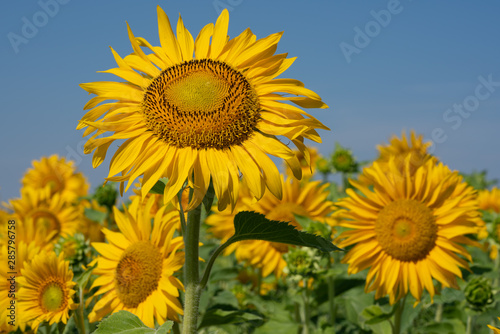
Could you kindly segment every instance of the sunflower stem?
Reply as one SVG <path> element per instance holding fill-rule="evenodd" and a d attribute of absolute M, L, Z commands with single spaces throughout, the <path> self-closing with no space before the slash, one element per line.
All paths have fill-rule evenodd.
<path fill-rule="evenodd" d="M 329 272 L 329 274 L 327 278 L 328 289 L 329 309 L 329 318 L 331 327 L 334 332 L 335 324 L 336 314 L 335 295 L 334 276 Z M 328 260 L 327 269 L 330 271 L 331 270 L 332 266 L 332 260 L 335 258 L 329 255 Z"/>
<path fill-rule="evenodd" d="M 86 334 L 85 324 L 84 317 L 84 311 L 85 305 L 83 297 L 84 293 L 83 292 L 83 287 L 80 287 L 79 290 L 79 299 L 80 303 L 79 308 L 79 314 L 80 332 L 78 333 Z"/>
<path fill-rule="evenodd" d="M 199 237 L 200 233 L 201 203 L 200 205 L 188 213 L 188 216 L 186 230 L 184 235 L 185 251 L 184 273 L 185 277 L 184 281 L 185 289 L 185 299 L 183 325 L 183 334 L 192 334 L 197 332 L 197 326 L 201 288 L 199 280 Z M 182 203 L 179 204 L 182 208 Z"/>
<path fill-rule="evenodd" d="M 303 282 L 304 288 L 302 292 L 303 306 L 302 321 L 303 325 L 302 332 L 304 334 L 309 334 L 309 325 L 310 315 L 309 300 L 309 296 L 308 283 L 307 279 L 304 279 Z"/>
<path fill-rule="evenodd" d="M 175 334 L 179 334 L 181 333 L 180 331 L 179 324 L 178 322 L 174 322 L 172 328 L 173 333 Z"/>
<path fill-rule="evenodd" d="M 468 315 L 467 320 L 466 334 L 472 334 L 473 324 L 473 317 L 472 315 Z"/>
<path fill-rule="evenodd" d="M 444 304 L 442 303 L 438 303 L 435 317 L 435 322 L 441 322 L 444 308 Z"/>
<path fill-rule="evenodd" d="M 393 334 L 399 334 L 401 331 L 401 319 L 405 304 L 406 299 L 406 295 L 405 297 L 401 299 L 398 303 L 396 311 L 394 315 L 394 319 Z"/>

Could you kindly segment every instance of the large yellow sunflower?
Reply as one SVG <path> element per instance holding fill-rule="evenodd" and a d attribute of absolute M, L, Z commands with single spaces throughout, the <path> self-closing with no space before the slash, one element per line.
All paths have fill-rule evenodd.
<path fill-rule="evenodd" d="M 23 187 L 21 190 L 21 198 L 12 200 L 11 199 L 10 204 L 14 212 L 14 217 L 19 225 L 17 232 L 16 237 L 26 241 L 30 241 L 32 237 L 45 243 L 57 240 L 58 236 L 67 236 L 72 235 L 76 232 L 79 216 L 78 207 L 72 205 L 65 201 L 59 193 L 51 194 L 51 188 L 47 186 L 42 189 L 36 189 L 29 187 Z"/>
<path fill-rule="evenodd" d="M 468 264 L 464 259 L 471 261 L 471 257 L 461 244 L 479 245 L 465 235 L 478 233 L 480 222 L 475 191 L 462 181 L 462 177 L 442 164 L 437 165 L 430 160 L 416 170 L 413 176 L 410 172 L 411 164 L 409 155 L 404 161 L 403 170 L 399 168 L 394 158 L 390 159 L 387 164 L 376 162 L 370 167 L 364 169 L 363 174 L 375 182 L 372 185 L 350 180 L 359 193 L 351 189 L 347 190 L 348 197 L 341 200 L 337 205 L 346 209 L 341 212 L 342 219 L 339 224 L 352 230 L 344 232 L 339 236 L 339 247 L 354 246 L 341 261 L 349 264 L 348 272 L 353 274 L 370 267 L 366 282 L 366 292 L 376 291 L 375 299 L 389 294 L 391 305 L 409 292 L 419 301 L 425 288 L 433 298 L 435 291 L 432 278 L 440 282 L 443 286 L 457 288 L 456 277 L 462 277 L 460 268 L 468 268 Z"/>
<path fill-rule="evenodd" d="M 16 300 L 14 305 L 15 311 L 11 305 L 11 301 L 19 290 L 19 282 L 17 278 L 21 276 L 21 271 L 24 267 L 25 263 L 29 263 L 40 251 L 40 248 L 35 241 L 28 243 L 19 240 L 15 240 L 15 244 L 10 243 L 11 249 L 6 241 L 0 250 L 0 257 L 2 265 L 0 269 L 0 332 L 13 332 L 19 327 L 24 332 L 27 323 L 21 322 L 17 315 L 19 311 Z M 15 290 L 12 295 L 13 287 Z"/>
<path fill-rule="evenodd" d="M 92 287 L 100 287 L 95 295 L 103 295 L 95 305 L 88 318 L 92 322 L 98 321 L 108 314 L 122 310 L 126 310 L 136 314 L 148 327 L 154 327 L 155 319 L 161 325 L 168 319 L 179 321 L 178 315 L 183 313 L 181 304 L 178 299 L 179 289 L 183 290 L 183 285 L 174 275 L 183 265 L 184 253 L 177 250 L 184 245 L 181 237 L 172 238 L 179 215 L 176 210 L 166 211 L 166 206 L 161 207 L 156 213 L 153 218 L 150 213 L 155 200 L 151 196 L 146 205 L 142 205 L 140 198 L 135 198 L 124 214 L 114 207 L 114 215 L 120 232 L 113 232 L 104 228 L 103 231 L 109 243 L 92 243 L 93 247 L 101 254 L 96 260 L 97 268 L 92 272 L 99 276 L 94 282 Z"/>
<path fill-rule="evenodd" d="M 158 18 L 160 46 L 153 46 L 143 38 L 135 37 L 129 27 L 128 32 L 134 52 L 123 59 L 112 49 L 118 67 L 105 71 L 121 77 L 126 82 L 98 82 L 82 84 L 82 88 L 96 96 L 89 101 L 84 109 L 89 110 L 76 129 L 86 128 L 84 136 L 95 132 L 85 146 L 86 154 L 96 150 L 93 156 L 94 168 L 102 163 L 110 145 L 117 139 L 127 139 L 116 152 L 111 160 L 108 180 L 121 182 L 122 189 L 127 180 L 127 190 L 136 178 L 143 174 L 143 197 L 160 177 L 168 177 L 168 182 L 165 191 L 165 203 L 173 199 L 187 179 L 195 193 L 187 210 L 194 208 L 201 202 L 212 178 L 221 211 L 229 204 L 233 208 L 238 197 L 239 175 L 241 171 L 254 197 L 261 198 L 266 187 L 279 199 L 282 195 L 282 186 L 278 170 L 268 155 L 284 158 L 297 178 L 301 178 L 301 166 L 291 148 L 281 142 L 276 136 L 284 136 L 306 155 L 304 137 L 320 143 L 320 138 L 315 129 L 328 129 L 319 121 L 288 101 L 305 108 L 326 108 L 318 94 L 304 87 L 302 82 L 292 79 L 275 79 L 293 63 L 296 58 L 287 58 L 287 54 L 275 54 L 282 32 L 258 40 L 249 28 L 232 40 L 227 36 L 229 17 L 228 11 L 224 10 L 215 23 L 204 26 L 195 41 L 179 17 L 175 37 L 166 13 L 158 6 Z M 107 137 L 97 137 L 108 131 L 114 133 Z M 106 99 L 116 101 L 102 104 Z"/>
<path fill-rule="evenodd" d="M 87 195 L 89 186 L 83 174 L 76 171 L 73 161 L 66 161 L 64 157 L 60 158 L 57 154 L 49 157 L 43 157 L 38 161 L 32 161 L 33 167 L 34 168 L 27 170 L 22 180 L 22 185 L 37 189 L 42 189 L 49 185 L 52 194 L 59 193 L 64 200 L 71 201 L 79 197 Z"/>
<path fill-rule="evenodd" d="M 478 198 L 479 208 L 483 210 L 492 210 L 497 213 L 500 213 L 500 190 L 496 187 L 494 187 L 490 190 L 482 190 L 478 192 Z"/>
<path fill-rule="evenodd" d="M 21 287 L 18 293 L 19 321 L 30 325 L 32 329 L 36 332 L 39 326 L 42 322 L 47 321 L 51 324 L 60 322 L 66 323 L 69 317 L 69 311 L 76 309 L 78 305 L 74 303 L 72 297 L 76 291 L 73 288 L 77 283 L 72 281 L 73 273 L 69 268 L 69 262 L 64 260 L 64 252 L 57 256 L 53 251 L 49 252 L 43 251 L 36 255 L 31 262 L 25 264 L 22 275 L 17 279 Z"/>
<path fill-rule="evenodd" d="M 411 130 L 409 139 L 407 136 L 405 131 L 402 132 L 401 139 L 394 135 L 391 139 L 389 145 L 378 145 L 379 154 L 378 161 L 387 163 L 390 159 L 394 159 L 397 165 L 403 166 L 405 158 L 410 155 L 410 166 L 411 172 L 414 172 L 418 167 L 424 165 L 429 159 L 437 163 L 437 158 L 428 153 L 427 150 L 431 143 L 429 142 L 424 143 L 423 135 L 416 135 L 414 130 Z"/>
<path fill-rule="evenodd" d="M 254 211 L 264 214 L 268 219 L 289 222 L 297 228 L 302 229 L 294 215 L 304 216 L 316 221 L 334 224 L 333 219 L 329 216 L 334 209 L 332 202 L 327 200 L 328 193 L 327 188 L 328 184 L 320 185 L 320 181 L 303 183 L 292 179 L 284 180 L 283 197 L 280 201 L 272 194 L 267 191 L 259 202 L 255 202 L 251 196 L 244 196 L 249 193 L 242 188 L 242 196 L 233 213 L 228 209 L 222 212 L 213 214 L 207 218 L 206 223 L 211 226 L 210 232 L 224 241 L 234 234 L 234 227 L 233 220 L 237 212 L 247 210 Z M 230 245 L 226 250 L 226 255 L 234 251 L 238 260 L 247 262 L 254 267 L 262 269 L 262 274 L 264 278 L 273 272 L 277 277 L 281 276 L 283 269 L 287 264 L 282 255 L 287 252 L 290 246 L 286 244 L 257 240 L 249 240 Z"/>

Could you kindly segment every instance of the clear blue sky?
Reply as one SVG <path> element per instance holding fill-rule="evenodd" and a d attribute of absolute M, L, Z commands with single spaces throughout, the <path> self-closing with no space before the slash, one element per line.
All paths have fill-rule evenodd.
<path fill-rule="evenodd" d="M 2 1 L 0 5 L 0 82 L 2 118 L 0 124 L 1 142 L 0 202 L 19 196 L 20 179 L 33 160 L 56 153 L 76 159 L 80 171 L 84 172 L 94 188 L 106 175 L 111 156 L 96 170 L 91 169 L 91 155 L 83 155 L 81 132 L 74 129 L 84 113 L 82 109 L 90 97 L 77 84 L 84 82 L 115 80 L 109 75 L 95 73 L 115 66 L 109 45 L 124 57 L 132 51 L 127 35 L 125 21 L 129 22 L 135 35 L 144 37 L 154 45 L 158 44 L 156 5 L 160 4 L 175 24 L 180 12 L 186 26 L 194 37 L 208 22 L 215 22 L 221 8 L 226 5 L 230 11 L 229 36 L 234 37 L 248 27 L 260 38 L 279 31 L 286 31 L 277 50 L 299 58 L 283 76 L 299 79 L 309 88 L 317 92 L 331 108 L 326 110 L 313 110 L 312 114 L 333 130 L 320 132 L 324 142 L 317 146 L 324 155 L 331 151 L 336 141 L 352 149 L 359 160 L 373 159 L 377 153 L 375 146 L 388 141 L 392 134 L 400 134 L 402 129 L 415 129 L 427 139 L 436 141 L 434 153 L 453 169 L 465 172 L 487 169 L 490 177 L 500 178 L 499 141 L 500 137 L 500 19 L 500 2 L 491 0 L 478 2 L 449 0 L 436 2 L 414 0 L 390 1 L 265 1 L 261 0 L 179 1 L 97 1 L 59 0 L 57 11 L 53 4 L 55 0 L 35 1 Z M 36 23 L 40 27 L 30 30 L 28 26 Z"/>

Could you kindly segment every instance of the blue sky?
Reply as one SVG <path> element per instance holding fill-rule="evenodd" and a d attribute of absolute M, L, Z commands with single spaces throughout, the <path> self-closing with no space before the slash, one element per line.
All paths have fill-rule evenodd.
<path fill-rule="evenodd" d="M 309 111 L 333 130 L 320 132 L 324 143 L 315 145 L 324 154 L 330 153 L 336 141 L 349 147 L 360 160 L 374 159 L 377 154 L 376 145 L 386 143 L 393 134 L 400 134 L 403 129 L 414 129 L 428 140 L 434 140 L 434 153 L 452 169 L 467 172 L 486 169 L 490 177 L 500 179 L 500 159 L 498 145 L 500 141 L 500 45 L 498 41 L 500 30 L 500 3 L 492 0 L 479 2 L 447 0 L 436 2 L 414 0 L 388 1 L 265 1 L 261 0 L 153 1 L 42 0 L 38 1 L 3 1 L 0 5 L 0 50 L 1 68 L 0 87 L 2 103 L 0 179 L 0 202 L 19 196 L 20 179 L 33 160 L 56 153 L 74 160 L 95 188 L 106 175 L 111 156 L 97 169 L 92 169 L 90 155 L 84 155 L 82 133 L 75 130 L 89 96 L 79 87 L 79 83 L 114 79 L 110 75 L 95 73 L 115 66 L 109 45 L 124 57 L 132 51 L 127 35 L 125 21 L 129 22 L 135 35 L 144 37 L 154 45 L 158 45 L 156 5 L 160 4 L 175 25 L 179 12 L 194 37 L 205 24 L 216 20 L 221 8 L 228 7 L 230 13 L 229 36 L 235 37 L 248 27 L 260 38 L 279 31 L 285 32 L 279 44 L 278 53 L 287 52 L 298 59 L 283 76 L 298 79 L 321 96 L 331 109 Z"/>

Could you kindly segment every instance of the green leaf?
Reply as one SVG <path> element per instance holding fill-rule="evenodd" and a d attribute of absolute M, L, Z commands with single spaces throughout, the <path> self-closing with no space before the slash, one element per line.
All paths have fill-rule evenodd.
<path fill-rule="evenodd" d="M 165 334 L 169 332 L 173 324 L 173 321 L 168 321 L 156 330 L 148 327 L 135 315 L 127 311 L 122 310 L 113 314 L 106 318 L 99 324 L 97 329 L 93 334 L 121 334 L 119 333 L 128 334 Z"/>
<path fill-rule="evenodd" d="M 172 322 L 174 321 L 167 320 L 166 322 L 157 329 L 156 334 L 165 334 L 170 333 L 170 331 L 172 328 L 174 323 Z"/>
<path fill-rule="evenodd" d="M 263 318 L 253 313 L 241 310 L 237 310 L 226 307 L 222 305 L 217 305 L 217 306 L 206 311 L 204 315 L 203 319 L 198 329 L 209 326 L 215 326 L 227 324 L 237 324 L 246 323 L 250 321 L 261 321 Z"/>
<path fill-rule="evenodd" d="M 163 179 L 158 180 L 148 193 L 159 194 L 163 196 L 166 183 L 166 178 L 161 178 Z"/>
<path fill-rule="evenodd" d="M 235 234 L 228 240 L 228 244 L 239 241 L 246 240 L 261 240 L 316 248 L 324 252 L 328 252 L 338 250 L 343 250 L 327 240 L 319 236 L 301 231 L 297 230 L 294 226 L 286 222 L 282 222 L 269 220 L 262 214 L 256 212 L 242 211 L 237 214 L 234 219 Z"/>
<path fill-rule="evenodd" d="M 103 212 L 89 208 L 85 208 L 84 211 L 85 216 L 90 220 L 93 221 L 101 223 L 103 223 L 107 216 L 108 215 L 107 212 Z"/>
<path fill-rule="evenodd" d="M 389 313 L 384 313 L 381 308 L 377 305 L 371 305 L 363 310 L 362 315 L 363 317 L 367 319 L 365 322 L 366 325 L 371 325 L 379 323 L 386 320 L 390 319 L 394 313 L 396 309 L 397 308 L 393 308 L 393 310 Z"/>

